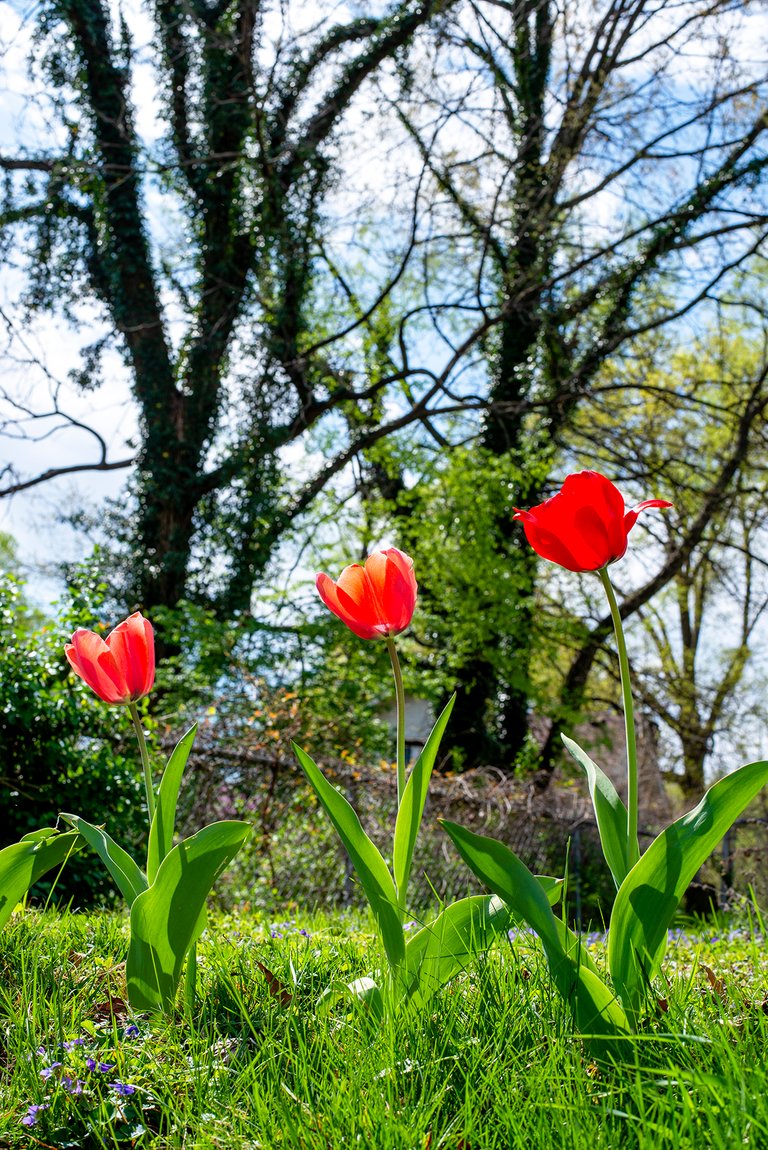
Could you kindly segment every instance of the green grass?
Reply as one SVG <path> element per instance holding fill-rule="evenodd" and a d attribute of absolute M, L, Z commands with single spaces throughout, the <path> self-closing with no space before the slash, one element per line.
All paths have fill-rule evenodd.
<path fill-rule="evenodd" d="M 710 928 L 672 943 L 657 994 L 667 1008 L 657 1007 L 620 1068 L 597 1067 L 574 1032 L 569 1013 L 552 990 L 535 940 L 524 934 L 484 957 L 434 999 L 427 1017 L 402 1017 L 377 1031 L 359 1010 L 317 1016 L 314 1003 L 328 981 L 367 972 L 373 939 L 364 920 L 307 916 L 274 929 L 247 916 L 218 917 L 200 944 L 199 1008 L 195 1018 L 132 1017 L 123 1002 L 126 922 L 118 916 L 28 912 L 15 915 L 0 939 L 0 1146 L 112 1147 L 121 1146 L 256 1148 L 402 1148 L 406 1150 L 532 1150 L 633 1147 L 709 1148 L 768 1147 L 768 1092 L 766 1088 L 768 957 L 761 935 L 747 923 L 731 938 Z M 32 1128 L 21 1124 L 31 1105 L 47 1102 Z M 82 1094 L 68 1093 L 63 1075 L 83 1083 Z M 130 1095 L 117 1095 L 113 1081 L 136 1087 Z M 271 991 L 259 963 L 275 976 Z M 52 1062 L 63 1064 L 43 1078 Z"/>

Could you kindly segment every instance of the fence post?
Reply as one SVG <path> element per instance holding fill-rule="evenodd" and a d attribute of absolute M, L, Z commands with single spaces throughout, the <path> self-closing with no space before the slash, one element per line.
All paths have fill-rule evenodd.
<path fill-rule="evenodd" d="M 570 855 L 571 861 L 571 875 L 573 880 L 574 900 L 574 911 L 576 932 L 580 934 L 582 927 L 582 906 L 581 883 L 581 838 L 580 827 L 576 826 L 572 834 Z"/>
<path fill-rule="evenodd" d="M 735 827 L 729 827 L 724 836 L 722 841 L 721 856 L 721 867 L 720 904 L 722 908 L 727 902 L 729 893 L 733 888 L 733 855 L 731 837 L 735 830 Z"/>

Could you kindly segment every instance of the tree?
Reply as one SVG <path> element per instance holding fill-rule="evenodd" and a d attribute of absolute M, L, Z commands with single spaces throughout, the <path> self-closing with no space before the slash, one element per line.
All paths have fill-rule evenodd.
<path fill-rule="evenodd" d="M 172 606 L 187 594 L 209 599 L 224 614 L 248 609 L 254 578 L 263 569 L 283 528 L 358 448 L 346 447 L 320 473 L 285 496 L 280 452 L 322 418 L 344 405 L 369 403 L 391 380 L 366 385 L 331 361 L 332 348 L 359 325 L 343 315 L 335 328 L 318 335 L 309 318 L 323 224 L 322 205 L 337 176 L 336 138 L 343 120 L 371 75 L 407 49 L 416 34 L 446 3 L 401 1 L 382 13 L 333 24 L 328 16 L 298 34 L 282 7 L 269 18 L 283 21 L 276 42 L 271 39 L 267 12 L 253 0 L 156 0 L 151 9 L 153 28 L 152 76 L 160 109 L 161 138 L 148 142 L 137 127 L 137 104 L 148 73 L 134 45 L 139 12 L 98 0 L 46 0 L 37 10 L 40 70 L 55 98 L 50 147 L 0 159 L 8 178 L 0 224 L 27 240 L 28 305 L 76 316 L 80 296 L 98 301 L 107 335 L 86 349 L 83 376 L 88 388 L 99 386 L 98 363 L 106 340 L 116 340 L 126 360 L 139 413 L 140 443 L 136 456 L 135 511 L 129 534 L 131 577 L 126 593 L 131 604 Z M 435 393 L 421 393 L 393 423 L 400 426 L 423 415 Z M 11 493 L 59 473 L 48 469 L 33 478 L 7 484 Z M 175 217 L 175 228 L 162 227 L 152 197 Z M 134 459 L 109 460 L 102 440 L 100 468 L 126 466 Z M 215 574 L 205 560 L 206 544 L 226 570 Z M 388 292 L 385 274 L 368 311 Z M 249 379 L 239 378 L 234 363 L 245 357 Z M 387 429 L 362 434 L 363 445 Z"/>
<path fill-rule="evenodd" d="M 360 464 L 363 483 L 402 503 L 400 525 L 423 506 L 402 454 L 431 444 L 443 449 L 473 438 L 517 480 L 492 529 L 499 557 L 513 566 L 515 632 L 504 635 L 505 658 L 489 657 L 487 642 L 467 651 L 452 731 L 466 763 L 489 745 L 500 763 L 510 765 L 526 739 L 538 573 L 505 505 L 531 505 L 554 489 L 578 413 L 593 394 L 601 367 L 647 332 L 695 318 L 729 293 L 736 273 L 765 236 L 766 76 L 743 49 L 752 11 L 743 4 L 607 0 L 593 6 L 547 0 L 474 0 L 394 6 L 383 14 L 294 32 L 287 16 L 276 44 L 269 40 L 266 10 L 244 0 L 152 4 L 164 136 L 158 145 L 142 138 L 135 126 L 137 54 L 125 18 L 101 0 L 46 0 L 40 7 L 44 67 L 69 131 L 56 150 L 7 156 L 6 226 L 30 229 L 33 303 L 54 304 L 76 283 L 100 301 L 128 360 L 141 416 L 135 522 L 128 525 L 134 577 L 127 597 L 147 607 L 192 595 L 224 614 L 247 609 L 253 585 L 287 528 L 352 461 Z M 385 209 L 371 210 L 361 200 L 351 160 L 366 140 L 351 118 L 353 110 L 373 125 L 376 188 L 392 187 Z M 175 212 L 177 248 L 158 242 L 158 219 L 148 209 L 150 190 Z M 300 480 L 290 477 L 285 447 L 307 444 L 310 429 L 325 452 L 318 465 L 302 454 Z M 367 229 L 363 246 L 340 242 L 351 220 Z M 76 51 L 56 54 L 50 41 L 63 25 Z M 697 542 L 696 518 L 665 578 Z M 702 515 L 723 494 L 716 484 L 702 500 Z M 381 443 L 399 436 L 391 454 Z"/>
<path fill-rule="evenodd" d="M 765 69 L 752 69 L 742 48 L 750 17 L 746 6 L 723 2 L 669 6 L 643 0 L 617 0 L 592 6 L 535 0 L 486 5 L 480 1 L 452 11 L 433 36 L 424 60 L 407 64 L 411 99 L 398 104 L 398 114 L 433 179 L 427 187 L 436 234 L 452 231 L 462 252 L 473 242 L 475 257 L 456 310 L 473 311 L 488 320 L 482 338 L 487 361 L 487 415 L 478 433 L 481 450 L 506 457 L 522 477 L 513 499 L 528 507 L 556 489 L 552 474 L 572 443 L 573 423 L 607 361 L 649 332 L 695 317 L 732 291 L 733 274 L 764 242 L 768 220 L 764 194 L 768 97 Z M 515 566 L 516 630 L 503 640 L 516 646 L 516 673 L 506 680 L 482 643 L 463 669 L 452 731 L 469 761 L 478 745 L 477 721 L 492 699 L 504 698 L 493 733 L 500 760 L 511 762 L 525 742 L 537 569 L 510 520 L 502 498 L 497 533 L 501 553 Z M 673 566 L 689 553 L 699 535 L 696 517 Z M 717 501 L 729 482 L 724 472 L 711 491 Z"/>

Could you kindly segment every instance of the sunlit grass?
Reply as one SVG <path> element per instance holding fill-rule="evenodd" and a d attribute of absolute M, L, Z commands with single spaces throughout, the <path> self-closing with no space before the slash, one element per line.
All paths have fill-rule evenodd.
<path fill-rule="evenodd" d="M 39 1146 L 277 1147 L 486 1150 L 616 1147 L 768 1147 L 768 1097 L 765 1087 L 765 1058 L 768 1047 L 768 959 L 759 921 L 700 925 L 674 937 L 644 1032 L 628 1045 L 624 1067 L 598 1066 L 573 1031 L 570 1015 L 552 988 L 536 940 L 523 932 L 478 961 L 436 997 L 427 1017 L 404 1016 L 377 1029 L 357 1008 L 318 1015 L 314 1004 L 331 979 L 348 980 L 369 970 L 373 935 L 364 919 L 307 915 L 276 923 L 237 915 L 217 917 L 200 944 L 200 1003 L 195 1019 L 132 1016 L 124 1001 L 125 920 L 116 915 L 17 914 L 0 938 L 0 1024 L 2 1028 L 0 1147 Z M 589 941 L 599 963 L 602 943 L 597 935 Z"/>

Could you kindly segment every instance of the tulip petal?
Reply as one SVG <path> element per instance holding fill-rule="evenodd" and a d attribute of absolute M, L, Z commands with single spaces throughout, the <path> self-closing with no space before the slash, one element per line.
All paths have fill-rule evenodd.
<path fill-rule="evenodd" d="M 386 552 L 379 550 L 371 553 L 366 560 L 363 570 L 363 576 L 369 609 L 368 619 L 376 627 L 378 635 L 383 636 L 387 633 L 390 621 L 386 601 L 387 565 Z"/>
<path fill-rule="evenodd" d="M 622 518 L 615 522 L 606 516 L 604 508 L 588 506 L 577 508 L 573 520 L 573 528 L 574 532 L 572 549 L 578 557 L 580 567 L 584 570 L 598 570 L 607 564 L 623 556 L 626 550 L 626 537 L 624 533 Z"/>
<path fill-rule="evenodd" d="M 115 628 L 106 639 L 106 643 L 123 675 L 129 691 L 131 701 L 136 701 L 147 695 L 153 686 L 155 669 L 154 648 L 154 636 L 151 624 L 139 612 L 135 612 Z"/>
<path fill-rule="evenodd" d="M 513 518 L 522 520 L 526 537 L 532 549 L 543 558 L 574 572 L 583 570 L 564 542 L 552 531 L 543 526 L 538 517 L 530 512 L 517 510 Z"/>
<path fill-rule="evenodd" d="M 655 508 L 666 509 L 674 506 L 671 502 L 659 499 L 651 499 L 642 501 L 633 507 L 624 517 L 624 527 L 627 533 L 633 528 L 641 511 L 651 508 Z"/>
<path fill-rule="evenodd" d="M 126 682 L 111 652 L 102 638 L 93 632 L 83 629 L 77 629 L 72 637 L 72 642 L 65 647 L 65 654 L 72 668 L 103 701 L 110 703 L 127 703 L 130 699 L 130 692 Z"/>
<path fill-rule="evenodd" d="M 395 624 L 395 633 L 399 633 L 408 627 L 412 619 L 415 608 L 417 592 L 417 586 L 412 567 L 412 561 L 409 567 L 401 562 L 402 552 L 389 553 L 388 562 L 389 568 L 398 572 L 395 578 L 390 578 L 387 584 L 387 593 L 394 601 L 388 604 L 388 616 Z"/>
<path fill-rule="evenodd" d="M 415 606 L 417 587 L 411 558 L 395 548 L 372 552 L 364 566 L 354 564 L 344 568 L 336 584 L 323 572 L 316 577 L 316 587 L 325 605 L 335 614 L 358 636 L 365 639 L 381 638 L 399 633 L 409 625 Z"/>
<path fill-rule="evenodd" d="M 377 637 L 377 633 L 371 625 L 359 623 L 357 618 L 358 608 L 354 600 L 346 593 L 340 593 L 339 588 L 327 574 L 319 573 L 316 578 L 316 587 L 323 602 L 335 615 L 359 637 L 363 639 L 371 639 Z M 342 603 L 341 594 L 345 595 Z"/>
<path fill-rule="evenodd" d="M 397 602 L 387 606 L 388 617 L 397 620 L 396 628 L 398 632 L 407 628 L 412 619 L 415 608 L 418 586 L 414 575 L 412 558 L 396 548 L 392 548 L 385 551 L 388 567 L 396 569 L 398 577 L 394 579 L 390 573 L 387 585 L 389 595 L 396 591 L 397 597 Z"/>

